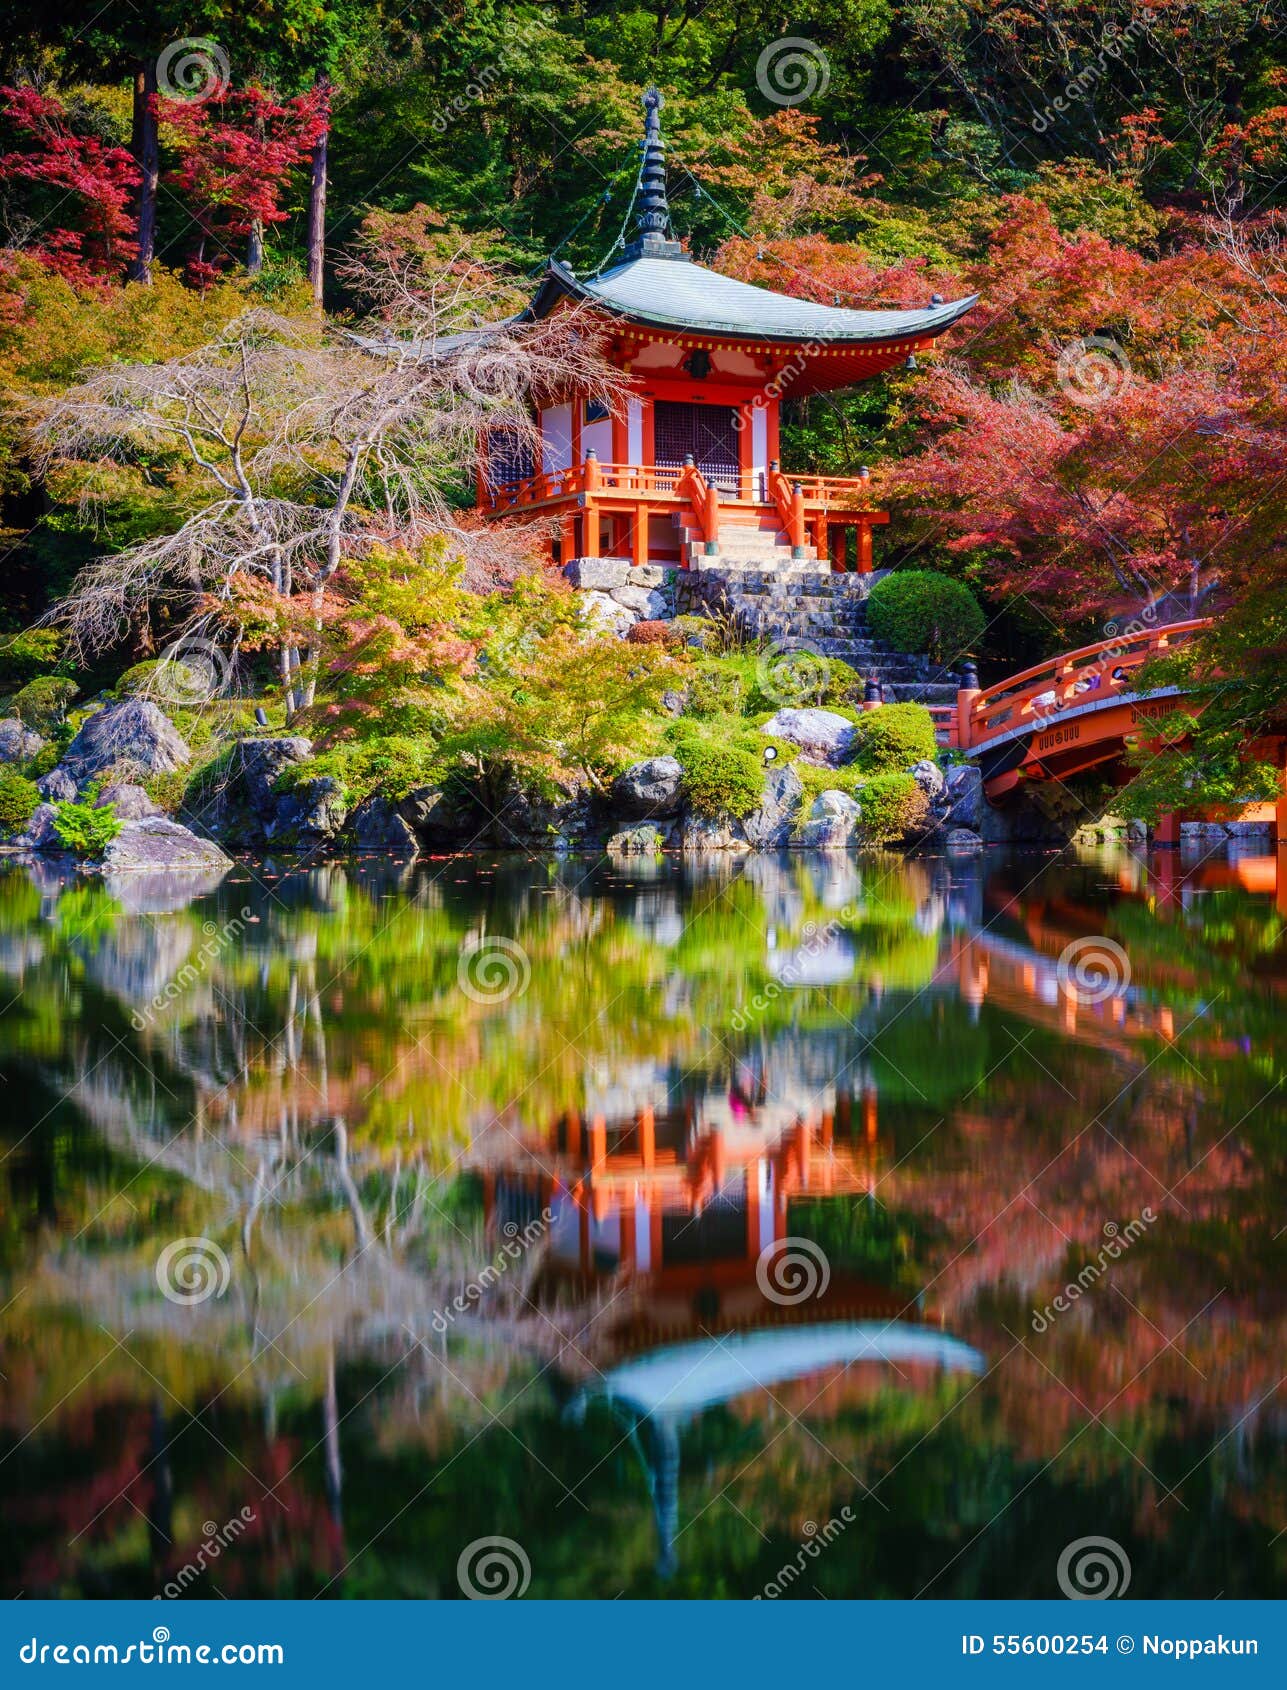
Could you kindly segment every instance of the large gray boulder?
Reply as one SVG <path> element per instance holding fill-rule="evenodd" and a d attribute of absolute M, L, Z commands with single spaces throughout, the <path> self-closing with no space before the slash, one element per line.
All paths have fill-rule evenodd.
<path fill-rule="evenodd" d="M 836 789 L 828 789 L 819 795 L 811 807 L 808 817 L 800 829 L 798 843 L 803 847 L 817 849 L 839 849 L 848 846 L 854 835 L 860 815 L 860 806 L 850 795 Z"/>
<path fill-rule="evenodd" d="M 377 794 L 363 801 L 350 818 L 349 829 L 355 848 L 361 853 L 375 853 L 398 856 L 415 856 L 418 852 L 417 836 L 409 823 L 388 800 Z"/>
<path fill-rule="evenodd" d="M 946 794 L 946 780 L 943 772 L 932 759 L 923 759 L 912 765 L 910 772 L 931 805 L 937 805 Z"/>
<path fill-rule="evenodd" d="M 21 763 L 36 755 L 42 748 L 46 741 L 17 717 L 0 719 L 0 763 L 5 764 Z"/>
<path fill-rule="evenodd" d="M 635 613 L 642 619 L 655 620 L 667 618 L 670 610 L 670 604 L 665 594 L 658 590 L 630 583 L 613 589 L 610 595 L 614 602 Z"/>
<path fill-rule="evenodd" d="M 850 752 L 854 735 L 853 723 L 839 713 L 816 707 L 790 708 L 780 709 L 763 725 L 762 733 L 784 739 L 798 747 L 808 760 L 836 767 L 846 760 Z"/>
<path fill-rule="evenodd" d="M 349 811 L 341 783 L 332 776 L 318 776 L 304 781 L 277 796 L 272 816 L 264 823 L 264 833 L 270 843 L 284 849 L 313 850 L 334 838 L 344 826 Z"/>
<path fill-rule="evenodd" d="M 81 786 L 118 765 L 153 773 L 173 772 L 192 761 L 189 747 L 159 708 L 147 700 L 135 698 L 107 706 L 86 720 L 63 756 L 62 767 Z"/>
<path fill-rule="evenodd" d="M 127 823 L 116 838 L 109 843 L 102 857 L 103 872 L 109 874 L 168 871 L 210 871 L 231 867 L 230 861 L 213 841 L 200 838 L 182 825 L 162 817 L 153 817 Z"/>
<path fill-rule="evenodd" d="M 163 811 L 149 796 L 144 788 L 136 784 L 124 783 L 110 783 L 103 786 L 95 803 L 95 807 L 111 806 L 121 822 L 137 821 L 161 815 Z"/>
<path fill-rule="evenodd" d="M 714 819 L 689 815 L 684 819 L 679 834 L 678 843 L 682 852 L 689 854 L 712 852 L 746 852 L 750 848 L 740 823 L 726 818 Z"/>
<path fill-rule="evenodd" d="M 803 796 L 803 785 L 795 769 L 789 765 L 775 765 L 767 771 L 760 807 L 743 821 L 742 828 L 750 845 L 757 850 L 780 849 L 790 844 Z"/>
<path fill-rule="evenodd" d="M 275 783 L 284 770 L 291 765 L 306 760 L 312 752 L 312 741 L 302 736 L 283 736 L 263 739 L 245 738 L 236 743 L 229 771 L 239 782 L 249 805 L 261 820 L 270 819 L 276 807 L 278 796 L 274 789 Z"/>
<path fill-rule="evenodd" d="M 64 768 L 58 766 L 37 779 L 35 784 L 42 797 L 51 804 L 75 799 L 77 792 L 76 783 Z"/>
<path fill-rule="evenodd" d="M 672 756 L 662 756 L 635 763 L 614 781 L 612 789 L 612 806 L 614 813 L 626 820 L 642 820 L 654 817 L 672 815 L 678 812 L 683 775 L 682 765 Z"/>
<path fill-rule="evenodd" d="M 984 841 L 977 832 L 964 828 L 952 828 L 947 833 L 945 843 L 950 855 L 972 855 L 982 852 L 984 848 Z"/>
<path fill-rule="evenodd" d="M 65 848 L 54 829 L 54 821 L 57 813 L 55 804 L 43 803 L 36 807 L 25 828 L 12 842 L 17 847 L 38 852 L 63 852 Z"/>
<path fill-rule="evenodd" d="M 972 763 L 950 767 L 946 772 L 943 797 L 939 808 L 946 804 L 946 812 L 943 818 L 943 826 L 950 828 L 963 828 L 978 832 L 982 830 L 986 800 L 984 795 L 982 775 L 978 767 Z"/>

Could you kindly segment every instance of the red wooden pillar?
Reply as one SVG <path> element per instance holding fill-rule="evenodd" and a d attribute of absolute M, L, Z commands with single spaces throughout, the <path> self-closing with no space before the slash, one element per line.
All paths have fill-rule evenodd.
<path fill-rule="evenodd" d="M 635 508 L 631 521 L 632 565 L 637 567 L 647 563 L 649 552 L 649 527 L 651 511 L 647 503 L 639 503 Z"/>
<path fill-rule="evenodd" d="M 1181 844 L 1180 819 L 1177 812 L 1164 812 L 1159 817 L 1153 833 L 1153 846 L 1171 848 L 1177 847 Z"/>
<path fill-rule="evenodd" d="M 817 512 L 812 519 L 812 540 L 817 552 L 819 563 L 826 563 L 828 558 L 828 527 L 826 517 L 823 512 Z"/>
<path fill-rule="evenodd" d="M 641 1162 L 645 1169 L 651 1169 L 655 1163 L 655 1112 L 651 1106 L 646 1106 L 640 1110 L 639 1121 L 639 1141 Z"/>
<path fill-rule="evenodd" d="M 856 528 L 857 543 L 856 548 L 856 571 L 863 574 L 871 573 L 873 569 L 873 557 L 872 524 L 868 519 L 859 518 Z"/>
<path fill-rule="evenodd" d="M 589 1131 L 590 1168 L 592 1172 L 601 1168 L 606 1161 L 607 1156 L 606 1143 L 606 1118 L 602 1115 L 595 1115 L 592 1120 Z"/>

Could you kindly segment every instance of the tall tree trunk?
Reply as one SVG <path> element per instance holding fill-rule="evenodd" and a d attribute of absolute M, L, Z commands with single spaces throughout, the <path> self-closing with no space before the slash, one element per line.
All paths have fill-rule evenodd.
<path fill-rule="evenodd" d="M 246 269 L 248 275 L 258 275 L 262 270 L 264 254 L 264 226 L 262 220 L 256 219 L 251 223 L 248 239 Z M 255 130 L 257 141 L 262 145 L 264 137 L 264 127 L 262 119 L 256 119 Z"/>
<path fill-rule="evenodd" d="M 312 149 L 311 174 L 307 227 L 308 277 L 315 303 L 320 310 L 323 300 L 324 260 L 328 163 L 330 81 L 325 73 L 319 72 L 316 81 L 322 97 L 323 129 Z"/>
<path fill-rule="evenodd" d="M 156 61 L 150 59 L 136 69 L 134 81 L 131 150 L 142 176 L 138 191 L 137 230 L 138 252 L 130 267 L 131 279 L 150 285 L 155 250 L 157 198 L 159 175 L 159 148 L 157 119 L 152 108 L 152 101 L 157 92 Z"/>

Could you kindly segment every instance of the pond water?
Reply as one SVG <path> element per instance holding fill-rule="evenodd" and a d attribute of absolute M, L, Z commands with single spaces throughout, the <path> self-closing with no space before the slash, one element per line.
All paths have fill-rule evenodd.
<path fill-rule="evenodd" d="M 1286 1554 L 1283 1006 L 1287 955 L 1274 858 L 1135 858 L 1124 851 L 966 860 L 816 857 L 631 865 L 573 859 L 240 865 L 219 885 L 83 880 L 11 866 L 0 872 L 0 1191 L 0 1478 L 2 1594 L 375 1597 L 544 1596 L 1050 1596 L 1097 1571 L 1081 1540 L 1110 1539 L 1097 1572 L 1140 1597 L 1281 1595 Z"/>

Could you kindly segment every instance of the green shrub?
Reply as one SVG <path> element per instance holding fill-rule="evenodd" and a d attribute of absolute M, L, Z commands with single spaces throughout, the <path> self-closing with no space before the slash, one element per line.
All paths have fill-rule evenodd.
<path fill-rule="evenodd" d="M 54 829 L 61 843 L 80 858 L 95 858 L 101 856 L 107 847 L 120 833 L 123 825 L 110 804 L 99 807 L 87 802 L 65 801 L 57 805 L 54 820 Z"/>
<path fill-rule="evenodd" d="M 912 775 L 890 770 L 873 776 L 855 793 L 860 809 L 858 831 L 863 843 L 870 845 L 889 844 L 926 825 L 929 815 L 927 798 Z"/>
<path fill-rule="evenodd" d="M 686 799 L 697 814 L 709 817 L 725 816 L 740 819 L 752 813 L 762 802 L 764 771 L 759 738 L 735 717 L 700 725 L 684 721 L 675 724 L 666 737 L 684 772 L 683 788 Z"/>
<path fill-rule="evenodd" d="M 274 788 L 280 792 L 293 791 L 319 777 L 332 777 L 339 782 L 346 804 L 351 808 L 377 791 L 396 803 L 416 788 L 436 781 L 442 771 L 436 747 L 426 741 L 400 736 L 389 736 L 337 745 L 303 761 L 288 765 L 278 777 Z"/>
<path fill-rule="evenodd" d="M 40 730 L 49 730 L 64 721 L 68 707 L 79 691 L 76 684 L 66 678 L 55 676 L 42 676 L 28 683 L 13 698 L 12 707 L 16 715 L 28 726 Z"/>
<path fill-rule="evenodd" d="M 63 644 L 63 635 L 56 629 L 38 628 L 0 637 L 0 692 L 9 692 L 21 687 L 57 661 Z"/>
<path fill-rule="evenodd" d="M 972 649 L 983 634 L 985 616 L 973 593 L 963 583 L 933 571 L 914 570 L 894 572 L 876 583 L 867 600 L 867 622 L 873 635 L 897 651 L 928 654 L 937 661 L 953 661 Z"/>
<path fill-rule="evenodd" d="M 0 767 L 0 837 L 6 838 L 22 830 L 36 807 L 41 801 L 41 796 L 33 780 L 8 767 Z"/>
<path fill-rule="evenodd" d="M 763 789 L 763 768 L 754 754 L 740 747 L 693 744 L 683 760 L 685 793 L 694 811 L 703 816 L 727 816 L 738 819 L 748 816 L 760 806 Z"/>
<path fill-rule="evenodd" d="M 933 720 L 928 710 L 921 704 L 896 702 L 856 716 L 850 761 L 865 773 L 872 775 L 908 769 L 918 761 L 936 758 L 937 745 Z"/>
<path fill-rule="evenodd" d="M 687 688 L 687 710 L 694 715 L 709 716 L 741 713 L 746 696 L 746 685 L 743 662 L 735 658 L 719 659 L 700 660 L 694 667 Z"/>

